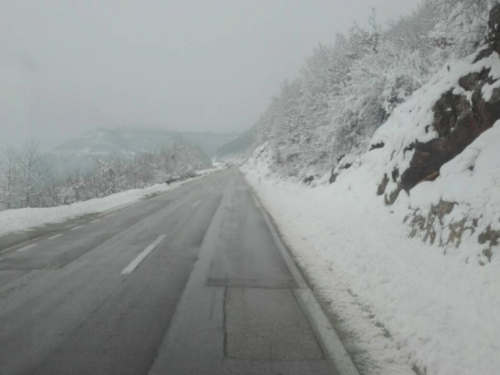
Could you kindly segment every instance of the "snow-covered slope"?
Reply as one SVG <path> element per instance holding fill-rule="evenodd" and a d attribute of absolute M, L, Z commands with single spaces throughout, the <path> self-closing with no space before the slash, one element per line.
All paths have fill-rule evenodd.
<path fill-rule="evenodd" d="M 330 173 L 306 186 L 296 179 L 278 180 L 275 174 L 273 149 L 266 143 L 256 150 L 243 169 L 278 224 L 299 263 L 330 306 L 339 329 L 363 374 L 490 375 L 499 374 L 500 362 L 498 336 L 500 332 L 500 185 L 500 4 L 493 8 L 486 43 L 478 52 L 462 60 L 449 63 L 430 80 L 394 110 L 388 119 L 375 133 L 365 153 L 347 155 L 340 161 L 331 178 Z"/>
<path fill-rule="evenodd" d="M 456 246 L 452 251 L 456 254 L 460 253 L 462 258 L 467 262 L 476 260 L 481 264 L 489 263 L 494 252 L 498 258 L 500 230 L 500 121 L 497 121 L 491 130 L 484 133 L 459 155 L 441 168 L 439 178 L 433 182 L 424 182 L 413 189 L 409 198 L 409 206 L 414 209 L 412 225 L 415 234 L 422 232 L 443 245 Z M 448 202 L 449 212 L 445 212 L 440 219 L 434 218 L 431 228 L 420 227 L 422 215 L 432 216 L 434 208 L 447 205 L 442 202 Z M 429 218 L 426 225 L 431 225 Z"/>
<path fill-rule="evenodd" d="M 468 250 L 462 255 L 467 259 L 477 258 L 480 263 L 487 262 L 491 255 L 491 244 L 497 244 L 500 214 L 499 187 L 500 154 L 498 150 L 500 121 L 494 122 L 500 115 L 500 59 L 498 53 L 494 52 L 489 56 L 478 60 L 478 53 L 462 61 L 451 64 L 438 73 L 430 82 L 412 95 L 410 99 L 394 111 L 391 117 L 376 132 L 371 141 L 372 150 L 357 158 L 349 160 L 351 167 L 342 170 L 342 162 L 336 171 L 340 174 L 336 180 L 357 178 L 360 174 L 371 175 L 372 194 L 384 195 L 386 204 L 394 204 L 407 213 L 406 222 L 410 224 L 412 236 L 422 236 L 425 241 L 436 242 L 443 246 L 459 246 L 465 241 L 461 248 Z"/>

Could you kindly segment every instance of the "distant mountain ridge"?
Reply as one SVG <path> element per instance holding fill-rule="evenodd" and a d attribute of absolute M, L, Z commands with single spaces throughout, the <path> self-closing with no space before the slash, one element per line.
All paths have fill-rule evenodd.
<path fill-rule="evenodd" d="M 77 156 L 100 155 L 106 155 L 112 152 L 118 152 L 126 154 L 133 154 L 137 152 L 149 152 L 158 149 L 162 147 L 166 147 L 174 141 L 182 141 L 182 139 L 195 143 L 206 153 L 208 157 L 213 157 L 217 149 L 223 145 L 232 141 L 239 136 L 235 133 L 186 132 L 157 129 L 125 128 L 110 129 L 104 128 L 98 128 L 84 134 L 80 137 L 68 141 L 53 149 L 51 154 L 58 155 L 73 155 Z"/>
<path fill-rule="evenodd" d="M 232 141 L 238 137 L 237 133 L 182 132 L 150 128 L 140 128 L 129 127 L 113 129 L 100 128 L 90 131 L 77 138 L 72 139 L 53 149 L 48 155 L 55 163 L 60 171 L 69 171 L 80 168 L 85 169 L 90 168 L 96 158 L 105 158 L 117 154 L 124 157 L 132 157 L 138 153 L 157 151 L 162 148 L 170 148 L 174 143 L 186 145 L 193 148 L 198 148 L 205 154 L 208 159 L 212 159 L 219 147 Z"/>
<path fill-rule="evenodd" d="M 229 142 L 223 145 L 217 149 L 215 154 L 214 159 L 220 161 L 232 162 L 243 161 L 248 157 L 252 147 L 254 144 L 257 131 L 257 127 L 254 126 L 249 129 L 240 135 Z"/>

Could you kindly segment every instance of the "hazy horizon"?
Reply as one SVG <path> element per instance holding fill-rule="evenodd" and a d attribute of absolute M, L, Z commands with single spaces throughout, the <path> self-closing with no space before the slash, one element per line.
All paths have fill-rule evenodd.
<path fill-rule="evenodd" d="M 146 4 L 129 0 L 118 3 L 111 0 L 76 2 L 57 0 L 41 4 L 25 0 L 0 0 L 0 62 L 1 98 L 0 117 L 2 133 L 0 146 L 17 145 L 30 138 L 38 138 L 45 147 L 51 147 L 95 128 L 134 127 L 160 128 L 181 131 L 220 132 L 242 132 L 254 124 L 284 79 L 295 77 L 304 61 L 318 43 L 332 44 L 337 32 L 346 32 L 354 21 L 364 25 L 373 6 L 377 9 L 380 24 L 416 9 L 419 1 L 403 2 L 392 0 L 321 1 L 251 1 L 195 0 L 184 2 L 152 0 Z"/>

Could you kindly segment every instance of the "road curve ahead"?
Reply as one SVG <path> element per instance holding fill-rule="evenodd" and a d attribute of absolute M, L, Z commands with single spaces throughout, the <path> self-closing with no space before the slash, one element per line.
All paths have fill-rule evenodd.
<path fill-rule="evenodd" d="M 103 214 L 90 221 L 62 229 L 26 244 L 21 244 L 0 253 L 0 374 L 65 375 L 118 375 L 269 374 L 278 375 L 339 374 L 331 360 L 325 345 L 298 295 L 304 287 L 276 239 L 276 235 L 238 170 L 228 169 L 186 184 L 179 188 L 111 214 Z"/>

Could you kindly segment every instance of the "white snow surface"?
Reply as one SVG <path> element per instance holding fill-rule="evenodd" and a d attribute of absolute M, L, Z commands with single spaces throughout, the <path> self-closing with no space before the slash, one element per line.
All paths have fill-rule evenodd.
<path fill-rule="evenodd" d="M 243 168 L 249 181 L 277 223 L 296 260 L 323 298 L 329 303 L 337 321 L 347 349 L 352 353 L 361 373 L 377 375 L 404 374 L 415 375 L 414 366 L 427 375 L 498 374 L 500 366 L 500 347 L 498 338 L 500 333 L 500 300 L 498 292 L 500 285 L 500 262 L 495 258 L 486 266 L 482 267 L 476 262 L 465 263 L 461 257 L 454 254 L 443 255 L 443 248 L 428 245 L 407 236 L 408 228 L 402 224 L 403 210 L 386 208 L 381 199 L 374 199 L 374 179 L 366 170 L 360 171 L 329 186 L 321 185 L 313 188 L 274 179 L 265 174 L 254 161 Z M 460 248 L 456 253 L 467 252 L 467 248 Z"/>
<path fill-rule="evenodd" d="M 15 209 L 0 211 L 0 236 L 15 232 L 25 231 L 34 228 L 39 227 L 46 224 L 57 223 L 86 214 L 97 213 L 128 205 L 153 194 L 162 193 L 176 188 L 188 181 L 194 180 L 190 179 L 182 182 L 176 182 L 169 184 L 157 184 L 153 186 L 142 189 L 134 189 L 125 191 L 102 198 L 85 201 L 63 206 L 47 208 L 29 208 Z M 199 178 L 213 171 L 213 170 L 198 171 Z"/>

